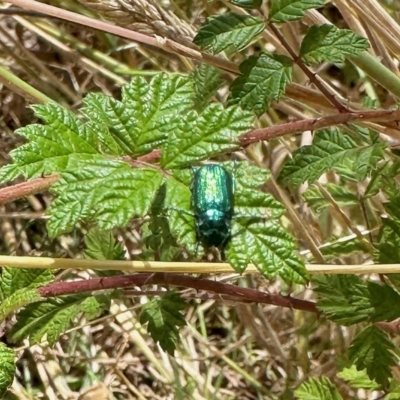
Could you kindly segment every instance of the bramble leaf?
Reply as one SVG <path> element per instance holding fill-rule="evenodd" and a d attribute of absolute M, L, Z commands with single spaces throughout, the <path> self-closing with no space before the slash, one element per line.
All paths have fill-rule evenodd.
<path fill-rule="evenodd" d="M 0 305 L 0 322 L 7 318 L 10 314 L 27 305 L 41 300 L 41 297 L 39 293 L 36 289 L 27 289 L 19 289 L 14 292 L 8 297 L 3 300 Z"/>
<path fill-rule="evenodd" d="M 59 195 L 53 202 L 49 210 L 51 217 L 48 223 L 49 236 L 55 237 L 61 233 L 70 231 L 79 221 L 96 219 L 101 229 L 110 229 L 116 226 L 125 226 L 133 216 L 144 216 L 147 212 L 158 189 L 162 182 L 163 176 L 155 169 L 146 168 L 138 169 L 133 169 L 126 163 L 104 159 L 99 157 L 97 161 L 86 162 L 84 169 L 77 168 L 70 172 L 64 172 L 61 179 L 53 186 L 53 191 Z"/>
<path fill-rule="evenodd" d="M 83 256 L 88 259 L 99 260 L 125 260 L 125 251 L 121 243 L 117 241 L 111 231 L 102 230 L 97 227 L 93 227 L 84 237 L 86 248 Z M 100 276 L 111 276 L 118 275 L 122 272 L 114 270 L 95 270 L 96 274 Z"/>
<path fill-rule="evenodd" d="M 356 169 L 360 168 L 365 164 L 364 151 L 369 154 L 373 153 L 375 157 L 369 158 L 369 168 L 372 169 L 376 167 L 376 161 L 382 157 L 381 151 L 383 147 L 381 143 L 376 143 L 372 145 L 362 146 L 358 146 L 352 138 L 336 129 L 330 130 L 321 130 L 316 133 L 312 145 L 301 147 L 293 153 L 293 158 L 286 161 L 280 173 L 279 178 L 280 182 L 297 186 L 307 181 L 312 182 L 319 178 L 319 176 L 341 164 L 344 160 L 353 159 L 353 164 Z"/>
<path fill-rule="evenodd" d="M 203 63 L 195 69 L 191 75 L 193 81 L 194 99 L 195 108 L 199 111 L 203 110 L 209 103 L 210 99 L 216 92 L 221 85 L 222 85 L 223 81 L 220 77 L 221 73 L 218 69 L 214 67 L 204 63 Z"/>
<path fill-rule="evenodd" d="M 368 320 L 374 311 L 370 299 L 370 294 L 367 287 L 359 277 L 355 275 L 319 275 L 313 277 L 313 281 L 318 286 L 313 290 L 319 295 L 320 299 L 316 306 L 331 320 L 343 325 L 350 325 Z"/>
<path fill-rule="evenodd" d="M 292 21 L 300 19 L 305 15 L 305 11 L 309 9 L 321 7 L 324 5 L 325 0 L 272 0 L 269 15 L 269 20 L 272 22 L 278 22 Z"/>
<path fill-rule="evenodd" d="M 260 8 L 262 4 L 262 0 L 229 0 L 229 2 L 238 7 L 240 7 L 246 9 L 255 9 Z"/>
<path fill-rule="evenodd" d="M 337 374 L 338 377 L 347 382 L 354 388 L 360 388 L 368 390 L 375 390 L 381 387 L 375 381 L 370 379 L 367 374 L 366 370 L 358 370 L 354 365 L 349 368 L 345 368 Z"/>
<path fill-rule="evenodd" d="M 179 336 L 178 328 L 185 326 L 186 322 L 184 316 L 179 312 L 187 307 L 186 302 L 181 298 L 179 293 L 175 292 L 166 292 L 166 294 L 161 297 L 154 298 L 143 306 L 140 315 L 140 323 L 143 325 L 148 323 L 148 330 L 154 341 L 159 343 L 162 349 L 173 356 Z"/>
<path fill-rule="evenodd" d="M 226 151 L 235 149 L 237 146 L 237 140 L 239 136 L 249 130 L 253 121 L 253 116 L 249 112 L 241 110 L 239 107 L 231 107 L 224 109 L 221 104 L 217 103 L 210 104 L 200 115 L 193 111 L 186 114 L 177 128 L 169 135 L 168 142 L 162 155 L 161 164 L 164 168 L 170 169 L 188 166 L 194 162 L 209 158 L 219 153 Z"/>
<path fill-rule="evenodd" d="M 21 289 L 33 289 L 45 285 L 53 280 L 53 271 L 49 269 L 16 268 L 2 267 L 0 281 L 0 299 L 3 300 L 10 296 L 18 290 Z"/>
<path fill-rule="evenodd" d="M 368 290 L 370 294 L 370 299 L 371 304 L 374 308 L 374 312 L 371 318 L 373 322 L 386 321 L 391 321 L 396 319 L 400 317 L 400 307 L 398 306 L 400 303 L 400 294 L 390 286 L 386 284 L 379 284 L 375 282 L 369 281 L 368 284 Z"/>
<path fill-rule="evenodd" d="M 354 192 L 342 185 L 328 183 L 324 188 L 326 189 L 336 202 L 341 208 L 343 207 L 357 205 L 359 204 L 359 200 L 357 196 Z M 323 210 L 332 205 L 325 197 L 321 192 L 317 185 L 311 185 L 303 195 L 309 207 L 316 212 L 319 213 Z"/>
<path fill-rule="evenodd" d="M 298 400 L 342 400 L 341 396 L 334 384 L 326 377 L 322 377 L 318 379 L 316 378 L 311 378 L 302 384 L 301 384 L 299 388 L 295 390 L 294 394 Z"/>
<path fill-rule="evenodd" d="M 376 326 L 369 326 L 357 335 L 353 340 L 349 350 L 349 357 L 352 363 L 355 364 L 358 370 L 366 369 L 368 374 L 369 378 L 386 387 L 392 374 L 390 367 L 396 364 L 395 363 L 393 352 L 396 348 L 389 338 L 388 335 Z"/>
<path fill-rule="evenodd" d="M 206 24 L 202 26 L 193 40 L 194 43 L 198 45 L 204 50 L 210 50 L 215 54 L 224 51 L 232 52 L 240 50 L 248 46 L 257 35 L 262 32 L 265 27 L 265 23 L 261 18 L 257 18 L 246 15 L 242 15 L 231 12 L 207 18 Z"/>
<path fill-rule="evenodd" d="M 334 63 L 344 62 L 346 55 L 356 55 L 365 50 L 370 46 L 368 40 L 347 29 L 341 29 L 329 24 L 323 25 L 314 25 L 310 27 L 302 42 L 300 50 L 300 55 L 306 64 L 320 63 L 326 61 Z"/>
<path fill-rule="evenodd" d="M 255 112 L 257 116 L 263 114 L 267 109 L 271 100 L 278 100 L 285 91 L 286 85 L 291 79 L 293 61 L 287 57 L 266 52 L 262 52 L 260 56 L 251 56 L 241 63 L 239 67 L 241 75 L 234 80 L 230 88 L 231 94 L 228 100 L 228 104 L 236 104 L 240 105 L 242 109 L 251 110 Z"/>
<path fill-rule="evenodd" d="M 147 153 L 159 147 L 165 142 L 169 134 L 174 130 L 182 115 L 193 107 L 192 95 L 193 91 L 191 79 L 177 75 L 158 74 L 149 83 L 142 77 L 134 77 L 130 83 L 122 88 L 122 97 L 120 101 L 101 94 L 90 94 L 85 98 L 82 112 L 89 120 L 87 125 L 92 126 L 94 131 L 98 134 L 104 144 L 101 152 L 107 154 L 136 156 Z"/>
<path fill-rule="evenodd" d="M 11 385 L 13 381 L 16 368 L 15 361 L 15 354 L 13 350 L 5 345 L 4 343 L 0 343 L 0 366 L 1 364 L 0 373 L 0 398 L 3 398 L 7 390 Z"/>
<path fill-rule="evenodd" d="M 103 295 L 91 296 L 74 295 L 55 298 L 50 298 L 45 301 L 39 303 L 31 304 L 19 312 L 16 323 L 12 328 L 8 335 L 8 339 L 12 342 L 18 342 L 28 337 L 31 345 L 39 343 L 45 335 L 47 340 L 51 346 L 57 341 L 59 336 L 66 331 L 75 318 L 83 312 L 88 319 L 94 319 L 105 309 L 109 309 L 109 298 Z"/>
<path fill-rule="evenodd" d="M 244 271 L 249 263 L 253 263 L 261 273 L 269 279 L 273 279 L 279 276 L 288 282 L 305 283 L 308 277 L 307 272 L 303 263 L 296 253 L 296 245 L 293 239 L 287 231 L 278 223 L 274 221 L 257 222 L 251 223 L 248 218 L 238 218 L 233 221 L 231 242 L 226 253 L 228 260 L 236 271 L 240 273 Z"/>
<path fill-rule="evenodd" d="M 231 170 L 234 177 L 235 209 L 234 218 L 241 217 L 277 218 L 281 217 L 285 210 L 281 203 L 277 201 L 271 194 L 260 190 L 261 188 L 270 177 L 270 173 L 268 170 L 249 165 L 245 163 L 234 164 L 229 166 L 223 163 Z"/>

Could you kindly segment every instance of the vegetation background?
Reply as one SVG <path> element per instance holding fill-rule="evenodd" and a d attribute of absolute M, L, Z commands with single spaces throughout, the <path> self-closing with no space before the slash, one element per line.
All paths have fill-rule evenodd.
<path fill-rule="evenodd" d="M 384 351 L 366 352 L 360 365 L 385 370 L 378 384 L 370 376 L 380 379 L 379 373 L 356 369 L 346 353 L 363 326 L 345 323 L 342 313 L 336 320 L 350 326 L 341 326 L 316 313 L 267 304 L 245 303 L 190 289 L 180 289 L 182 297 L 191 301 L 185 311 L 186 325 L 179 330 L 179 341 L 174 357 L 167 355 L 140 322 L 140 312 L 146 299 L 137 289 L 114 301 L 107 312 L 89 322 L 82 315 L 52 347 L 44 341 L 31 346 L 27 340 L 13 347 L 18 357 L 16 376 L 6 395 L 7 399 L 286 399 L 395 399 L 400 398 L 397 342 L 399 330 L 395 317 L 379 319 L 379 328 L 391 335 L 394 344 L 384 344 Z M 51 99 L 75 113 L 82 105 L 82 99 L 89 93 L 97 91 L 120 99 L 120 87 L 136 76 L 150 78 L 161 72 L 189 74 L 199 63 L 189 50 L 198 51 L 193 39 L 208 17 L 233 11 L 244 14 L 253 12 L 223 1 L 187 0 L 166 1 L 148 0 L 67 0 L 46 2 L 51 5 L 142 33 L 158 43 L 156 47 L 34 11 L 27 0 L 24 9 L 4 3 L 0 10 L 0 108 L 0 167 L 11 162 L 9 152 L 25 142 L 14 130 L 39 121 L 29 105 Z M 369 160 L 366 180 L 339 180 L 350 171 L 344 164 L 334 172 L 328 171 L 317 183 L 281 190 L 278 185 L 269 183 L 268 190 L 283 202 L 288 212 L 284 223 L 298 240 L 301 256 L 306 260 L 352 265 L 370 262 L 379 247 L 373 247 L 382 231 L 381 213 L 385 212 L 385 195 L 379 192 L 383 175 L 370 173 L 377 167 Z M 274 101 L 260 119 L 260 127 L 338 114 L 340 105 L 356 110 L 395 109 L 400 93 L 397 81 L 384 85 L 378 83 L 380 71 L 374 65 L 360 65 L 347 59 L 342 62 L 321 62 L 312 68 L 311 79 L 300 67 L 293 70 L 292 80 L 280 101 Z M 400 38 L 400 4 L 394 0 L 329 0 L 316 12 L 307 12 L 302 20 L 281 24 L 279 29 L 287 44 L 298 54 L 307 27 L 326 19 L 338 27 L 350 29 L 369 39 L 371 56 L 399 78 Z M 51 239 L 47 233 L 45 212 L 53 196 L 43 190 L 12 201 L 0 201 L 0 254 L 29 255 L 78 258 L 90 244 L 80 229 Z M 313 125 L 300 134 L 283 136 L 253 147 L 257 158 L 277 178 L 286 156 L 298 147 L 311 144 Z M 288 294 L 307 301 L 316 301 L 312 286 L 288 285 L 279 279 L 271 281 L 257 275 L 241 277 L 237 274 L 216 275 L 216 280 L 275 294 Z M 241 52 L 230 58 L 237 65 L 262 49 L 290 55 L 269 26 Z M 131 255 L 141 253 L 138 227 L 133 220 L 128 229 L 116 230 L 117 237 Z M 384 134 L 394 160 L 400 132 L 397 125 L 366 122 L 364 127 Z M 213 75 L 203 77 L 206 84 L 221 86 L 212 100 L 225 101 L 235 75 L 225 70 L 217 81 Z M 55 275 L 58 281 L 67 273 L 69 278 L 89 278 L 89 271 L 67 271 Z M 146 295 L 150 298 L 163 293 L 161 287 L 148 285 Z M 3 322 L 2 330 L 7 331 L 14 321 L 10 317 Z M 315 79 L 331 94 L 328 99 L 315 84 Z M 317 249 L 310 252 L 308 238 L 310 234 Z M 375 197 L 363 197 L 367 187 Z M 92 247 L 102 247 L 98 236 Z M 105 237 L 103 244 L 112 242 L 111 237 Z M 339 99 L 336 105 L 330 101 L 331 97 Z M 338 308 L 329 315 L 335 319 Z M 324 313 L 329 314 L 329 307 L 325 304 Z M 353 316 L 359 312 L 353 307 Z"/>

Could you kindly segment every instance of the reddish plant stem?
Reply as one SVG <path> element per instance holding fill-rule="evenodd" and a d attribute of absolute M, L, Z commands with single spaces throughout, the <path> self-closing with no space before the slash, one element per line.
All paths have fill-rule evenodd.
<path fill-rule="evenodd" d="M 291 56 L 293 60 L 301 69 L 306 75 L 311 82 L 318 88 L 335 108 L 341 113 L 346 113 L 350 111 L 338 101 L 335 96 L 330 93 L 316 77 L 316 74 L 312 73 L 297 54 L 293 50 L 278 29 L 270 22 L 268 25 L 272 31 Z"/>
<path fill-rule="evenodd" d="M 43 191 L 48 189 L 55 183 L 60 179 L 60 175 L 54 174 L 29 181 L 17 184 L 0 189 L 0 205 L 13 201 L 26 196 L 35 194 Z M 154 150 L 149 153 L 139 157 L 135 160 L 136 159 L 123 160 L 136 167 L 143 166 L 142 162 L 147 163 L 157 160 L 161 157 L 161 150 Z"/>
<path fill-rule="evenodd" d="M 245 146 L 263 140 L 267 140 L 288 134 L 302 132 L 308 130 L 314 130 L 336 125 L 348 123 L 354 121 L 373 121 L 377 122 L 382 121 L 387 122 L 400 120 L 400 110 L 373 110 L 375 111 L 353 112 L 331 115 L 325 117 L 308 119 L 290 122 L 265 128 L 256 129 L 245 134 L 240 137 L 240 145 Z"/>
<path fill-rule="evenodd" d="M 22 197 L 35 194 L 48 189 L 51 185 L 58 181 L 60 177 L 59 175 L 52 175 L 43 177 L 31 180 L 32 181 L 25 182 L 10 186 L 0 189 L 0 205 L 10 202 Z"/>
<path fill-rule="evenodd" d="M 282 307 L 291 308 L 315 313 L 319 313 L 314 302 L 294 298 L 277 294 L 270 294 L 254 289 L 244 288 L 229 284 L 185 275 L 165 273 L 156 273 L 152 274 L 144 273 L 138 273 L 140 274 L 126 275 L 69 282 L 58 282 L 49 284 L 38 289 L 41 296 L 46 297 L 53 297 L 62 295 L 110 289 L 123 288 L 153 284 L 184 287 L 211 292 L 225 296 L 229 296 L 230 300 L 234 299 L 240 302 L 249 302 L 270 304 Z"/>

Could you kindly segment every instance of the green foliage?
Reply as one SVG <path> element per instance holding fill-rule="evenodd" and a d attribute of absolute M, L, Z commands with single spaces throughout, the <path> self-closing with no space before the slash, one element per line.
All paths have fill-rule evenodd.
<path fill-rule="evenodd" d="M 99 316 L 102 311 L 108 309 L 110 305 L 109 297 L 102 295 L 95 296 L 73 295 L 54 298 L 50 298 L 38 303 L 29 305 L 18 314 L 16 323 L 12 328 L 8 335 L 8 339 L 12 342 L 18 342 L 28 337 L 31 345 L 38 343 L 45 337 L 51 346 L 58 340 L 59 336 L 65 332 L 77 316 L 83 313 L 87 319 L 93 319 Z"/>
<path fill-rule="evenodd" d="M 269 15 L 269 20 L 272 22 L 278 22 L 292 21 L 300 19 L 304 16 L 306 10 L 323 6 L 325 1 L 323 0 L 272 0 Z"/>
<path fill-rule="evenodd" d="M 368 40 L 356 34 L 350 30 L 337 28 L 333 25 L 314 25 L 310 27 L 302 42 L 300 50 L 300 56 L 302 57 L 303 61 L 309 64 L 318 63 L 326 61 L 334 63 L 343 62 L 346 55 L 356 55 L 365 50 L 369 47 Z"/>
<path fill-rule="evenodd" d="M 262 4 L 262 0 L 229 0 L 229 2 L 236 6 L 246 9 L 253 9 L 260 8 Z"/>
<path fill-rule="evenodd" d="M 121 243 L 115 240 L 115 239 L 111 231 L 103 231 L 97 228 L 93 228 L 85 235 L 85 239 L 86 249 L 84 254 L 86 259 L 103 260 L 125 260 L 125 252 L 123 247 Z"/>
<path fill-rule="evenodd" d="M 321 297 L 317 304 L 318 308 L 330 319 L 343 325 L 350 325 L 368 320 L 373 313 L 373 308 L 370 302 L 370 295 L 367 286 L 358 276 L 352 275 L 319 275 L 312 278 L 317 287 L 313 290 Z"/>
<path fill-rule="evenodd" d="M 243 272 L 249 263 L 253 263 L 262 274 L 271 279 L 278 275 L 288 282 L 306 283 L 308 277 L 302 261 L 296 254 L 296 245 L 293 239 L 284 228 L 274 221 L 270 221 L 250 223 L 247 218 L 239 218 L 233 226 L 231 243 L 227 251 L 227 258 L 234 268 L 239 272 Z"/>
<path fill-rule="evenodd" d="M 390 367 L 395 365 L 395 358 L 392 352 L 394 351 L 395 347 L 388 337 L 388 335 L 376 326 L 369 326 L 357 335 L 354 339 L 349 349 L 349 357 L 352 363 L 355 364 L 358 370 L 366 369 L 370 379 L 374 380 L 379 384 L 387 388 L 391 372 Z"/>
<path fill-rule="evenodd" d="M 241 75 L 235 79 L 230 88 L 231 92 L 231 96 L 228 100 L 228 104 L 238 104 L 244 109 L 253 111 L 259 116 L 264 113 L 267 109 L 271 100 L 278 100 L 284 94 L 286 86 L 291 81 L 292 67 L 293 63 L 291 59 L 285 56 L 273 54 L 268 52 L 262 52 L 260 56 L 251 56 L 241 63 L 239 67 Z"/>
<path fill-rule="evenodd" d="M 9 297 L 18 290 L 23 289 L 33 289 L 45 285 L 53 280 L 53 272 L 49 269 L 41 269 L 19 268 L 14 268 L 2 267 L 0 281 L 0 298 L 3 300 Z"/>
<path fill-rule="evenodd" d="M 324 187 L 327 191 L 341 208 L 343 207 L 357 205 L 359 204 L 359 200 L 357 196 L 353 191 L 342 185 L 329 183 Z M 323 194 L 318 186 L 311 185 L 303 195 L 309 207 L 311 207 L 314 211 L 318 213 L 330 206 L 331 204 L 328 200 Z"/>
<path fill-rule="evenodd" d="M 391 321 L 396 319 L 400 317 L 400 294 L 389 285 L 385 285 L 370 281 L 368 284 L 368 290 L 369 292 L 371 305 L 374 307 L 374 312 L 371 318 L 373 322 L 386 321 Z"/>
<path fill-rule="evenodd" d="M 0 373 L 0 398 L 2 398 L 6 392 L 8 388 L 12 384 L 16 368 L 14 358 L 15 360 L 15 355 L 13 350 L 7 347 L 4 343 L 0 343 L 0 366 L 1 364 Z"/>
<path fill-rule="evenodd" d="M 348 135 L 346 135 L 337 129 L 330 130 L 320 130 L 316 133 L 312 145 L 301 147 L 293 153 L 293 158 L 286 161 L 280 173 L 279 180 L 285 184 L 291 184 L 297 186 L 307 181 L 312 182 L 319 178 L 319 176 L 341 164 L 345 160 L 352 160 L 352 169 L 357 172 L 360 178 L 364 179 L 366 175 L 376 164 L 383 156 L 383 151 L 384 145 L 381 143 L 375 143 L 367 145 L 359 145 Z"/>
<path fill-rule="evenodd" d="M 295 395 L 298 400 L 343 400 L 340 394 L 333 383 L 326 377 L 322 377 L 318 379 L 316 378 L 311 378 L 306 382 L 302 384 L 299 388 L 295 390 Z"/>
<path fill-rule="evenodd" d="M 249 112 L 241 110 L 239 107 L 232 107 L 224 109 L 222 105 L 217 103 L 213 103 L 208 106 L 200 115 L 193 111 L 185 114 L 185 118 L 181 118 L 181 123 L 170 134 L 169 139 L 162 156 L 161 165 L 166 169 L 188 167 L 191 163 L 212 157 L 222 152 L 226 152 L 237 148 L 238 144 L 237 140 L 240 135 L 250 130 L 253 117 Z"/>
<path fill-rule="evenodd" d="M 3 267 L 0 280 L 0 296 L 1 300 L 0 307 L 0 321 L 2 321 L 11 314 L 15 312 L 22 307 L 38 301 L 42 298 L 36 289 L 41 286 L 45 285 L 53 280 L 53 273 L 51 270 L 41 269 L 34 269 L 12 268 Z"/>
<path fill-rule="evenodd" d="M 224 51 L 229 53 L 241 50 L 249 45 L 254 38 L 264 30 L 265 24 L 262 19 L 238 14 L 231 12 L 222 15 L 214 16 L 207 18 L 206 24 L 202 26 L 192 42 L 198 45 L 204 50 L 209 50 L 215 54 Z"/>
<path fill-rule="evenodd" d="M 354 365 L 349 368 L 345 368 L 337 374 L 338 377 L 349 383 L 352 387 L 356 388 L 360 388 L 368 390 L 378 389 L 381 387 L 375 381 L 370 379 L 367 374 L 366 370 L 358 370 Z"/>
<path fill-rule="evenodd" d="M 196 109 L 200 111 L 207 107 L 211 98 L 216 92 L 221 85 L 222 85 L 223 81 L 220 77 L 220 71 L 216 68 L 203 63 L 195 69 L 191 75 L 193 80 L 194 98 L 194 104 Z"/>
<path fill-rule="evenodd" d="M 161 297 L 157 297 L 145 304 L 142 308 L 140 318 L 140 323 L 144 324 L 148 323 L 148 330 L 154 341 L 159 343 L 162 349 L 173 356 L 178 340 L 179 327 L 185 326 L 186 322 L 183 315 L 179 312 L 187 307 L 186 302 L 180 297 L 179 293 L 173 292 L 166 292 L 166 294 Z"/>

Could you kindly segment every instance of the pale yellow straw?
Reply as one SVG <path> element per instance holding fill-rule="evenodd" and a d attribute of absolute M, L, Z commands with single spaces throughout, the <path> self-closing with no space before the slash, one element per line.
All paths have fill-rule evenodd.
<path fill-rule="evenodd" d="M 233 268 L 227 263 L 187 262 L 124 261 L 104 260 L 68 259 L 63 258 L 31 257 L 0 256 L 0 266 L 20 268 L 67 269 L 118 270 L 128 272 L 154 272 L 177 273 L 230 273 L 234 272 Z M 361 274 L 382 273 L 387 274 L 396 273 L 400 273 L 400 264 L 378 264 L 356 265 L 305 264 L 309 273 L 350 274 Z M 253 264 L 249 264 L 245 273 L 257 273 L 258 271 Z"/>

